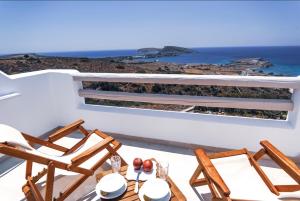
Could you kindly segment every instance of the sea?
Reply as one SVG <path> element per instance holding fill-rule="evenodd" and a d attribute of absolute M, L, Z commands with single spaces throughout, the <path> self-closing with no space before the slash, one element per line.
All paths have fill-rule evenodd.
<path fill-rule="evenodd" d="M 300 46 L 276 46 L 272 47 L 226 47 L 194 48 L 190 48 L 196 50 L 192 53 L 171 57 L 163 57 L 152 59 L 140 59 L 138 60 L 149 62 L 155 60 L 161 62 L 171 62 L 181 64 L 198 64 L 202 63 L 211 64 L 226 64 L 238 59 L 249 58 L 262 58 L 267 60 L 271 62 L 273 66 L 266 68 L 259 69 L 266 73 L 278 75 L 296 76 L 300 76 Z M 60 52 L 38 53 L 38 54 L 46 56 L 76 57 L 99 58 L 109 57 L 128 56 L 141 56 L 136 50 L 109 50 L 105 51 L 84 51 L 64 52 Z"/>

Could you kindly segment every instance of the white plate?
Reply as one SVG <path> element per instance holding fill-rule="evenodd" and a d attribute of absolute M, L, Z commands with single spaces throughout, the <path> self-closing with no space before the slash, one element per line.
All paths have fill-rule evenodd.
<path fill-rule="evenodd" d="M 145 182 L 141 188 L 139 192 L 139 198 L 141 201 L 145 201 L 144 198 L 145 193 L 151 200 L 160 201 L 166 201 L 170 200 L 171 196 L 171 192 L 167 182 L 164 180 L 156 178 L 157 179 L 152 179 Z"/>
<path fill-rule="evenodd" d="M 123 176 L 117 173 L 113 173 L 111 174 L 105 175 L 98 183 L 96 186 L 96 191 L 97 195 L 104 199 L 112 199 L 117 197 L 121 195 L 126 191 L 127 187 L 127 183 Z M 106 196 L 105 194 L 105 196 L 100 193 L 101 190 L 108 193 Z"/>

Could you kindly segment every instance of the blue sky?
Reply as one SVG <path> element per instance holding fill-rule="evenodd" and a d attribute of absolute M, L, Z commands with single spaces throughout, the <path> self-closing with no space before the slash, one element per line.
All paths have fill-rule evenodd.
<path fill-rule="evenodd" d="M 127 2 L 107 1 L 103 2 L 95 1 L 67 1 L 63 2 L 55 1 L 22 1 L 0 1 L 0 54 L 27 52 L 42 52 L 88 50 L 125 49 L 132 49 L 144 47 L 160 47 L 166 45 L 175 45 L 187 47 L 208 47 L 243 46 L 300 45 L 300 1 L 264 1 L 260 2 L 250 1 L 246 2 L 238 1 L 213 1 L 209 2 L 201 1 L 182 2 L 178 1 L 140 1 Z"/>

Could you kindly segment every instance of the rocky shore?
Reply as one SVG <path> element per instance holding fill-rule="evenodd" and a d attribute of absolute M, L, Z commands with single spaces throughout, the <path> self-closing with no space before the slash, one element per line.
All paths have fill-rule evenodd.
<path fill-rule="evenodd" d="M 81 72 L 87 72 L 126 73 L 149 73 L 172 74 L 201 74 L 234 75 L 266 75 L 259 71 L 260 67 L 265 67 L 272 64 L 262 58 L 248 58 L 231 62 L 231 63 L 222 65 L 212 64 L 181 64 L 157 62 L 142 62 L 136 61 L 131 57 L 97 58 L 98 59 L 82 58 L 52 57 L 41 56 L 34 54 L 25 54 L 23 55 L 16 55 L 0 57 L 0 70 L 8 74 L 13 74 L 48 69 L 76 69 Z M 121 83 L 94 83 L 84 82 L 84 87 L 93 89 L 117 91 L 122 91 L 140 93 L 152 93 L 175 94 L 190 95 L 213 96 L 264 98 L 271 98 L 288 99 L 292 96 L 287 89 L 273 89 L 229 87 L 202 86 L 165 85 L 159 84 L 143 84 Z M 286 119 L 286 112 L 246 110 L 198 107 L 198 106 L 188 110 L 191 112 L 211 113 L 232 115 L 253 116 L 263 118 Z M 167 110 L 186 110 L 187 106 L 173 105 L 165 105 L 131 102 L 109 101 L 87 99 L 86 102 L 94 104 L 99 104 L 146 108 L 162 109 Z"/>
<path fill-rule="evenodd" d="M 100 72 L 123 73 L 166 73 L 170 74 L 172 73 L 195 74 L 211 74 L 256 75 L 266 75 L 259 69 L 272 65 L 270 62 L 261 58 L 249 58 L 233 61 L 227 64 L 182 64 L 159 62 L 145 62 L 138 60 L 131 56 L 130 56 L 99 58 L 85 58 L 63 57 L 52 57 L 42 56 L 35 54 L 19 54 L 0 57 L 0 70 L 8 74 L 12 74 L 47 69 L 75 69 L 81 72 Z"/>

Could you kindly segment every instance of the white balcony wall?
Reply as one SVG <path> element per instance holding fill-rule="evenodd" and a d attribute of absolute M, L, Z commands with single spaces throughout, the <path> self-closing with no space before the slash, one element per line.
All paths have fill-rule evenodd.
<path fill-rule="evenodd" d="M 12 126 L 24 132 L 27 132 L 33 135 L 38 136 L 52 129 L 56 126 L 60 124 L 61 120 L 56 106 L 56 101 L 59 101 L 53 90 L 52 86 L 60 84 L 53 80 L 51 71 L 41 71 L 39 72 L 34 72 L 15 75 L 8 76 L 4 74 L 0 74 L 0 96 L 4 97 L 8 94 L 15 93 L 19 95 L 13 97 L 3 98 L 0 102 L 0 123 L 4 123 Z M 57 73 L 55 77 L 59 77 L 59 73 Z"/>
<path fill-rule="evenodd" d="M 71 70 L 67 71 L 50 70 L 11 76 L 0 75 L 0 92 L 9 89 L 21 94 L 15 97 L 0 101 L 0 123 L 6 123 L 15 127 L 23 131 L 37 135 L 41 134 L 59 125 L 67 124 L 79 118 L 85 119 L 85 126 L 90 129 L 97 128 L 104 131 L 141 137 L 150 138 L 217 147 L 237 149 L 245 147 L 252 151 L 257 151 L 259 147 L 259 141 L 263 139 L 268 139 L 286 154 L 292 156 L 299 156 L 300 152 L 299 147 L 300 138 L 299 109 L 300 93 L 296 90 L 293 95 L 294 103 L 294 109 L 289 114 L 288 121 L 270 120 L 250 118 L 188 113 L 168 111 L 158 111 L 146 109 L 137 109 L 106 106 L 85 105 L 83 98 L 78 97 L 78 89 L 81 88 L 81 83 L 73 81 L 72 74 L 79 73 Z"/>

